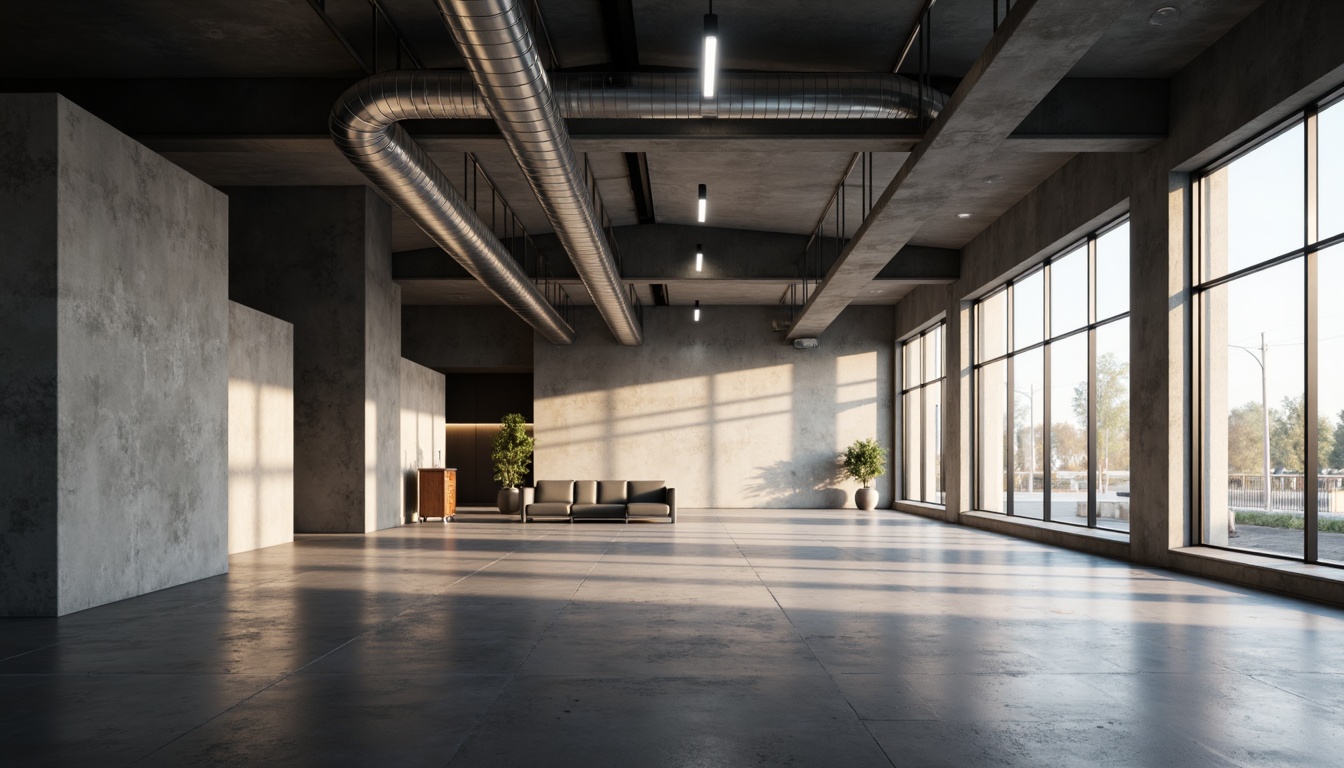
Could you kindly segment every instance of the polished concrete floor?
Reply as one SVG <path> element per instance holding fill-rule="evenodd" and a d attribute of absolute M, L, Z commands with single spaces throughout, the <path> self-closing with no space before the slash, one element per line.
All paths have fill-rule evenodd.
<path fill-rule="evenodd" d="M 232 558 L 231 574 L 53 620 L 0 620 L 0 766 L 59 765 L 801 766 L 1324 766 L 1344 764 L 1344 611 L 893 513 L 845 511 L 687 511 L 677 525 L 430 523 L 361 536 L 317 536 Z"/>

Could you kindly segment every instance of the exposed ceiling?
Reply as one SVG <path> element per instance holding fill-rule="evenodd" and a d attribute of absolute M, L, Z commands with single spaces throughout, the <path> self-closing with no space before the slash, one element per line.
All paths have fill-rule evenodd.
<path fill-rule="evenodd" d="M 365 184 L 324 135 L 329 96 L 373 70 L 407 67 L 461 68 L 462 62 L 432 0 L 379 0 L 380 22 L 370 0 L 126 0 L 6 3 L 0 31 L 0 77 L 9 90 L 59 90 L 216 186 Z M 839 126 L 804 121 L 777 126 L 739 125 L 709 119 L 676 125 L 571 124 L 576 150 L 587 155 L 613 226 L 695 225 L 695 186 L 708 185 L 712 227 L 805 236 L 812 232 L 856 151 L 874 150 L 870 182 L 877 195 L 892 181 L 921 134 L 909 125 Z M 776 72 L 891 72 L 925 0 L 856 0 L 840 3 L 793 0 L 746 4 L 718 2 L 724 70 Z M 957 250 L 1079 151 L 1134 151 L 1161 137 L 1165 91 L 1151 90 L 1161 108 L 1114 108 L 1104 97 L 1052 105 L 1034 124 L 1030 135 L 1009 140 L 986 164 L 964 178 L 950 200 L 920 227 L 911 244 Z M 546 52 L 562 70 L 696 70 L 705 3 L 676 0 L 537 0 Z M 1169 78 L 1264 0 L 1162 0 L 1133 3 L 1071 70 L 1069 78 Z M 473 152 L 529 233 L 543 236 L 551 228 L 514 160 L 490 125 L 413 127 L 450 179 L 462 179 L 465 153 Z M 993 33 L 990 3 L 981 0 L 938 0 L 932 11 L 930 65 L 934 84 L 950 93 L 982 54 Z M 672 273 L 641 276 L 637 286 L 651 304 L 650 283 L 666 283 L 675 302 L 776 304 L 788 280 L 778 275 L 706 279 Z M 148 105 L 119 97 L 120 93 L 153 91 L 159 78 L 198 82 L 208 88 L 233 79 L 234 106 L 178 108 L 170 97 Z M 405 303 L 491 303 L 494 297 L 460 278 L 402 280 Z M 393 251 L 408 253 L 434 244 L 398 210 L 394 213 Z M 878 278 L 856 303 L 894 303 L 918 281 Z M 257 100 L 250 89 L 282 88 L 280 78 L 304 78 L 286 86 L 314 98 Z M 1153 10 L 1175 4 L 1180 15 L 1161 27 L 1150 23 Z M 1159 130 L 1119 125 L 1142 111 Z M 916 76 L 919 55 L 909 55 L 900 71 Z M 570 285 L 575 303 L 588 302 L 581 284 Z M 647 192 L 631 173 L 647 167 Z M 638 247 L 658 250 L 659 240 L 645 238 Z M 847 200 L 860 200 L 855 174 Z M 1105 93 L 1088 85 L 1068 93 Z M 653 222 L 639 215 L 651 202 Z M 173 112 L 192 112 L 190 123 Z M 476 208 L 490 211 L 487 197 Z"/>

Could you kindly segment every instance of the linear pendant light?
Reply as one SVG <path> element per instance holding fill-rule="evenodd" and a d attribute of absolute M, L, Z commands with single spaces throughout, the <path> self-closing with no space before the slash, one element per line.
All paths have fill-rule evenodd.
<path fill-rule="evenodd" d="M 704 253 L 703 255 L 703 245 L 697 244 L 696 252 L 695 271 L 698 272 L 702 271 Z"/>
<path fill-rule="evenodd" d="M 702 74 L 702 96 L 707 99 L 714 98 L 718 52 L 717 17 L 712 11 L 712 1 L 710 7 L 710 12 L 704 16 L 704 28 Z"/>
<path fill-rule="evenodd" d="M 702 224 L 706 221 L 707 207 L 707 186 L 704 184 L 699 184 L 698 189 L 698 198 L 697 221 Z"/>
<path fill-rule="evenodd" d="M 693 318 L 693 322 L 699 322 L 700 318 L 700 301 L 696 299 L 694 303 Z"/>

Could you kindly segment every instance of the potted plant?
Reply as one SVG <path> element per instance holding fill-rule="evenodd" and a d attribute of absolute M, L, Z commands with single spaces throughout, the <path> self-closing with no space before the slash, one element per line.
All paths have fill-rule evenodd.
<path fill-rule="evenodd" d="M 844 476 L 862 482 L 864 487 L 855 491 L 855 503 L 858 508 L 864 510 L 871 510 L 875 508 L 878 500 L 878 492 L 869 486 L 874 478 L 885 473 L 886 451 L 873 439 L 855 441 L 843 453 L 841 463 Z"/>
<path fill-rule="evenodd" d="M 531 464 L 535 441 L 527 432 L 525 419 L 520 413 L 509 413 L 502 418 L 499 430 L 493 438 L 491 456 L 494 468 L 493 478 L 502 484 L 502 488 L 497 497 L 497 504 L 501 514 L 519 514 L 521 506 L 521 495 L 518 487 L 522 482 Z"/>

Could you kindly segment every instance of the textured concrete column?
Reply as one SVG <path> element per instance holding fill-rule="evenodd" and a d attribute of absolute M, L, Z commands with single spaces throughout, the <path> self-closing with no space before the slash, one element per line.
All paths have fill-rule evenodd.
<path fill-rule="evenodd" d="M 1202 330 L 1204 335 L 1202 359 L 1194 362 L 1194 366 L 1202 366 L 1201 391 L 1204 412 L 1209 415 L 1201 430 L 1203 455 L 1202 490 L 1202 529 L 1206 535 L 1204 543 L 1227 546 L 1233 521 L 1228 503 L 1229 448 L 1228 443 L 1228 396 L 1227 381 L 1229 354 L 1227 293 L 1225 288 L 1205 292 L 1201 299 Z M 1227 265 L 1228 211 L 1228 168 L 1224 167 L 1204 179 L 1201 186 L 1204 194 L 1201 239 L 1204 245 L 1202 257 L 1206 275 L 1224 274 Z"/>
<path fill-rule="evenodd" d="M 294 324 L 295 357 L 295 532 L 365 532 L 400 524 L 401 486 L 399 463 L 400 331 L 400 294 L 390 275 L 390 208 L 367 187 L 312 187 L 308 188 L 241 188 L 225 190 L 230 196 L 230 299 Z"/>
<path fill-rule="evenodd" d="M 956 522 L 960 513 L 974 508 L 974 480 L 972 472 L 974 466 L 972 429 L 973 423 L 971 410 L 974 399 L 972 384 L 972 337 L 973 333 L 971 303 L 960 300 L 949 291 L 949 304 L 945 334 L 945 369 L 948 375 L 944 393 L 945 403 L 943 416 L 945 497 L 946 520 Z"/>
<path fill-rule="evenodd" d="M 58 95 L 0 96 L 0 401 L 0 615 L 60 615 L 227 571 L 227 214 L 225 197 Z"/>
<path fill-rule="evenodd" d="M 1131 557 L 1144 564 L 1167 565 L 1171 549 L 1189 544 L 1191 453 L 1188 427 L 1192 411 L 1189 395 L 1191 327 L 1189 280 L 1192 263 L 1187 237 L 1192 209 L 1188 174 L 1167 174 L 1163 156 L 1155 151 L 1141 158 L 1131 202 L 1131 402 L 1137 405 L 1131 409 Z"/>

